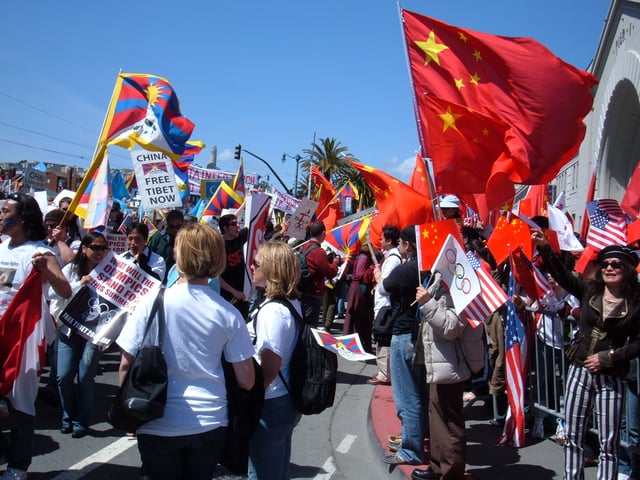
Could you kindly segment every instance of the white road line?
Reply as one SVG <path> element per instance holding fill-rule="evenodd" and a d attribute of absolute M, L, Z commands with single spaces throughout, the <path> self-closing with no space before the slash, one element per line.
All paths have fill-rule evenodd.
<path fill-rule="evenodd" d="M 315 476 L 313 480 L 329 480 L 337 470 L 333 461 L 333 457 L 329 457 L 321 467 L 325 473 Z M 357 436 L 348 434 L 343 439 L 337 447 L 335 451 L 344 454 L 348 453 L 351 447 L 357 438 Z"/>
<path fill-rule="evenodd" d="M 348 453 L 351 447 L 357 438 L 357 436 L 348 434 L 344 438 L 337 447 L 336 450 L 337 452 L 345 454 Z"/>
<path fill-rule="evenodd" d="M 314 480 L 329 480 L 333 475 L 336 471 L 336 468 L 333 462 L 333 458 L 329 457 L 321 467 L 325 473 L 314 476 Z"/>
<path fill-rule="evenodd" d="M 66 471 L 56 476 L 51 480 L 73 480 L 80 479 L 96 468 L 108 462 L 131 447 L 137 445 L 136 439 L 128 437 L 123 437 L 110 444 L 81 461 L 73 465 Z"/>

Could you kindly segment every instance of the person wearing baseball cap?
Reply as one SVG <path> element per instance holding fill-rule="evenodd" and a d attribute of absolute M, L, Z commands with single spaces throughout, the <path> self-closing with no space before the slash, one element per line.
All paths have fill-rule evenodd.
<path fill-rule="evenodd" d="M 542 231 L 534 230 L 531 236 L 541 254 L 545 265 L 557 283 L 582 301 L 577 333 L 565 353 L 570 363 L 565 388 L 565 401 L 566 439 L 564 445 L 565 469 L 565 479 L 575 479 L 584 478 L 584 441 L 591 404 L 597 408 L 600 447 L 600 460 L 598 464 L 598 478 L 614 478 L 618 469 L 618 455 L 625 388 L 624 381 L 629 370 L 630 360 L 640 355 L 640 291 L 636 269 L 640 260 L 630 248 L 620 245 L 609 245 L 597 254 L 598 267 L 593 280 L 587 280 L 576 277 L 564 267 L 558 255 L 553 252 Z"/>

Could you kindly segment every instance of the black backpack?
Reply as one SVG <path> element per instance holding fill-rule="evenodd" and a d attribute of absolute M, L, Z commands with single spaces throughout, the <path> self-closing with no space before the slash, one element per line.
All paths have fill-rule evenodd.
<path fill-rule="evenodd" d="M 311 286 L 313 277 L 313 273 L 310 269 L 307 263 L 307 255 L 313 250 L 320 247 L 317 243 L 313 242 L 303 253 L 302 248 L 298 251 L 297 256 L 299 261 L 300 267 L 300 271 L 301 275 L 297 287 L 298 291 L 302 292 L 306 290 Z"/>
<path fill-rule="evenodd" d="M 327 408 L 333 406 L 336 388 L 337 366 L 337 355 L 319 345 L 316 340 L 309 324 L 305 323 L 302 317 L 286 298 L 276 298 L 264 303 L 276 302 L 286 306 L 294 317 L 300 333 L 296 341 L 289 366 L 290 380 L 288 385 L 280 371 L 279 375 L 290 394 L 297 410 L 304 415 L 319 414 Z"/>

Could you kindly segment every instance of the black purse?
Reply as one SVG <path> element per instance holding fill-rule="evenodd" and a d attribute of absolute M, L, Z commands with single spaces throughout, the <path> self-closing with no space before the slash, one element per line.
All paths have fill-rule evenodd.
<path fill-rule="evenodd" d="M 128 371 L 123 383 L 116 394 L 114 401 L 108 413 L 108 421 L 113 427 L 126 432 L 134 432 L 141 426 L 149 421 L 163 416 L 166 403 L 168 379 L 166 362 L 162 351 L 161 340 L 165 322 L 163 302 L 164 288 L 161 288 L 154 302 L 147 322 L 141 347 Z M 149 339 L 149 332 L 157 313 L 158 320 L 157 338 Z"/>

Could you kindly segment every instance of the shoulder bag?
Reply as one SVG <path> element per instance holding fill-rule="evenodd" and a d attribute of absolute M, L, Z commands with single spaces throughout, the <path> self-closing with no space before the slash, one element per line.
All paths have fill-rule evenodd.
<path fill-rule="evenodd" d="M 161 288 L 154 302 L 147 322 L 141 347 L 128 371 L 124 381 L 117 392 L 112 406 L 108 413 L 109 423 L 118 429 L 127 432 L 134 432 L 141 426 L 149 421 L 163 416 L 166 402 L 168 379 L 166 362 L 162 350 L 162 335 L 165 323 L 163 302 L 164 288 Z M 157 338 L 149 339 L 149 331 L 157 314 L 158 321 Z"/>

